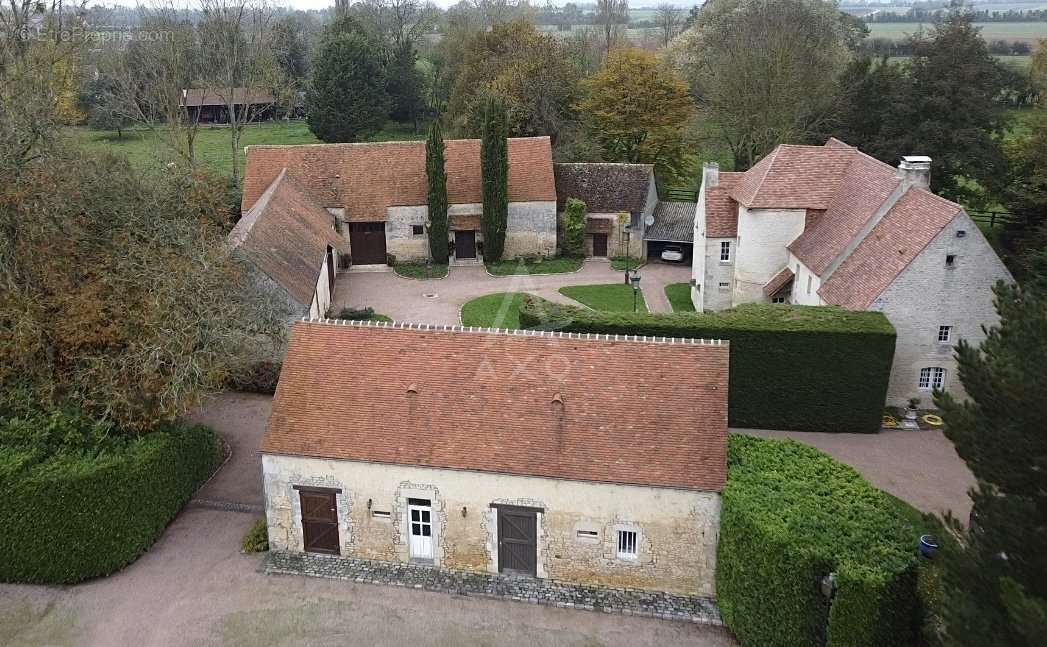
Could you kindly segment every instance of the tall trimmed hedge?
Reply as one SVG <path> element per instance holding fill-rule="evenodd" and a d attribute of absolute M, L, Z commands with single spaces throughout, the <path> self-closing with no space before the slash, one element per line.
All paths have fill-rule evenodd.
<path fill-rule="evenodd" d="M 895 329 L 881 313 L 848 311 L 837 307 L 825 307 L 749 304 L 721 312 L 656 314 L 599 312 L 550 303 L 534 296 L 523 300 L 520 320 L 523 327 L 594 333 L 725 339 L 730 341 L 729 422 L 733 427 L 876 433 L 880 427 L 895 345 Z"/>
<path fill-rule="evenodd" d="M 101 439 L 96 443 L 80 443 L 83 448 L 69 448 L 67 438 L 49 439 L 31 436 L 37 431 L 23 421 L 6 422 L 0 436 L 6 441 L 0 449 L 0 529 L 0 581 L 54 584 L 66 584 L 113 573 L 142 555 L 155 541 L 196 490 L 223 461 L 223 451 L 217 435 L 207 427 L 172 424 L 136 439 Z"/>
<path fill-rule="evenodd" d="M 918 563 L 917 548 L 923 525 L 918 511 L 869 485 L 856 471 L 809 446 L 790 440 L 763 439 L 732 434 L 729 440 L 727 484 L 723 492 L 716 574 L 717 600 L 724 620 L 744 646 L 802 647 L 825 645 L 832 647 L 854 647 L 915 644 L 919 635 L 921 610 L 916 584 Z M 819 588 L 820 578 L 836 572 L 836 592 L 830 604 Z"/>

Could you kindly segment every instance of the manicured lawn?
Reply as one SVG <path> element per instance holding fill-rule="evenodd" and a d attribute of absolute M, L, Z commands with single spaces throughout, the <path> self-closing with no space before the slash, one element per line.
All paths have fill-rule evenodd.
<path fill-rule="evenodd" d="M 448 272 L 448 264 L 437 264 L 427 265 L 424 263 L 399 263 L 393 266 L 395 273 L 406 278 L 419 279 L 433 279 L 446 277 Z"/>
<path fill-rule="evenodd" d="M 125 130 L 122 137 L 118 137 L 116 131 L 101 131 L 81 127 L 71 129 L 73 135 L 86 149 L 126 156 L 133 165 L 140 167 L 158 167 L 176 158 L 171 149 L 156 133 L 142 129 Z M 251 145 L 286 145 L 319 143 L 304 121 L 275 121 L 250 124 L 245 127 L 240 142 L 240 148 Z M 231 139 L 228 126 L 199 126 L 194 144 L 195 157 L 199 162 L 224 175 L 232 175 L 232 158 Z M 426 131 L 416 135 L 411 128 L 390 122 L 387 126 L 368 141 L 389 141 L 423 139 Z M 241 169 L 244 161 L 241 149 L 240 161 Z"/>
<path fill-rule="evenodd" d="M 602 311 L 633 312 L 634 300 L 633 288 L 622 283 L 615 284 L 608 284 L 564 287 L 559 289 L 560 293 L 585 305 L 595 310 Z M 641 291 L 636 300 L 636 311 L 641 312 L 647 312 L 647 307 Z"/>
<path fill-rule="evenodd" d="M 642 262 L 642 259 L 635 257 L 617 256 L 611 258 L 611 268 L 615 270 L 624 270 L 628 267 L 630 269 L 637 269 Z"/>
<path fill-rule="evenodd" d="M 563 273 L 576 271 L 581 268 L 584 259 L 580 257 L 556 257 L 552 258 L 532 259 L 507 259 L 493 263 L 486 264 L 487 271 L 496 276 Z"/>
<path fill-rule="evenodd" d="M 474 299 L 464 304 L 461 310 L 461 318 L 463 326 L 470 326 L 520 329 L 520 307 L 524 293 L 496 293 Z"/>
<path fill-rule="evenodd" d="M 690 285 L 687 283 L 666 284 L 664 291 L 669 302 L 672 308 L 673 312 L 694 312 L 695 308 L 690 297 Z"/>

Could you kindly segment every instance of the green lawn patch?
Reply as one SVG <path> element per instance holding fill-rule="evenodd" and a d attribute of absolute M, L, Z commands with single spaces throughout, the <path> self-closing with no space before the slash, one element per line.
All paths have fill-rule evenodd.
<path fill-rule="evenodd" d="M 664 289 L 665 294 L 672 308 L 673 312 L 695 312 L 695 308 L 690 296 L 691 286 L 687 283 L 667 284 Z"/>
<path fill-rule="evenodd" d="M 535 258 L 507 259 L 500 261 L 486 264 L 486 268 L 489 273 L 496 276 L 564 273 L 578 271 L 581 267 L 584 259 L 580 257 L 555 257 L 553 258 Z"/>
<path fill-rule="evenodd" d="M 630 269 L 637 269 L 643 261 L 641 258 L 628 256 L 615 256 L 610 259 L 611 269 L 623 271 L 628 267 Z"/>
<path fill-rule="evenodd" d="M 158 168 L 177 157 L 158 133 L 140 128 L 124 130 L 121 138 L 116 131 L 101 131 L 80 127 L 71 129 L 75 138 L 86 149 L 126 156 L 134 166 Z M 240 146 L 313 144 L 320 143 L 308 128 L 305 120 L 252 123 L 246 126 L 241 137 Z M 232 176 L 231 138 L 228 126 L 199 126 L 194 144 L 195 157 L 198 161 L 221 175 Z M 384 129 L 372 137 L 369 141 L 419 140 L 425 138 L 425 131 L 415 135 L 413 128 L 390 122 Z M 240 157 L 241 171 L 245 160 L 241 153 Z"/>
<path fill-rule="evenodd" d="M 461 319 L 464 326 L 520 329 L 520 307 L 524 293 L 496 293 L 474 299 L 464 304 L 461 310 Z"/>
<path fill-rule="evenodd" d="M 632 287 L 622 283 L 612 284 L 575 286 L 564 287 L 559 289 L 560 293 L 585 305 L 597 311 L 624 312 L 634 312 L 634 291 Z M 647 307 L 641 290 L 635 297 L 636 312 L 647 313 Z"/>
<path fill-rule="evenodd" d="M 413 279 L 434 279 L 446 277 L 448 272 L 448 264 L 427 264 L 423 262 L 411 262 L 409 263 L 398 263 L 393 266 L 394 272 L 400 276 Z"/>

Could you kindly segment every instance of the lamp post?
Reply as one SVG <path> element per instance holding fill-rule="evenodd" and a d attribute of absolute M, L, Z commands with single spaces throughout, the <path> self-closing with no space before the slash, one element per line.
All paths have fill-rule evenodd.
<path fill-rule="evenodd" d="M 627 286 L 630 282 L 630 256 L 629 252 L 630 248 L 629 243 L 631 228 L 629 223 L 625 223 L 623 226 L 623 230 L 625 242 L 625 258 L 624 281 Z"/>
<path fill-rule="evenodd" d="M 634 299 L 633 300 L 633 313 L 637 312 L 637 301 L 641 277 L 638 270 L 633 270 L 630 277 L 631 283 L 632 283 Z"/>

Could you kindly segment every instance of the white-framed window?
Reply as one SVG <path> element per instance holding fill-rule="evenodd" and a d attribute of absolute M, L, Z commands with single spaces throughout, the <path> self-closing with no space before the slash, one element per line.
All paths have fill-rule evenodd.
<path fill-rule="evenodd" d="M 940 343 L 946 343 L 951 342 L 951 338 L 952 326 L 948 325 L 940 325 L 938 329 L 937 341 Z"/>
<path fill-rule="evenodd" d="M 812 288 L 812 284 L 813 276 L 808 274 L 807 281 L 806 291 L 808 295 L 811 294 Z"/>
<path fill-rule="evenodd" d="M 918 386 L 920 390 L 942 389 L 944 385 L 945 369 L 941 367 L 926 367 L 921 369 Z"/>
<path fill-rule="evenodd" d="M 723 263 L 730 262 L 731 258 L 731 241 L 720 241 L 720 262 Z"/>
<path fill-rule="evenodd" d="M 772 304 L 784 304 L 785 302 L 785 297 L 773 297 L 771 300 Z"/>
<path fill-rule="evenodd" d="M 638 531 L 634 530 L 617 530 L 617 557 L 620 559 L 626 559 L 633 560 L 637 558 L 638 554 L 637 548 L 638 546 Z"/>

